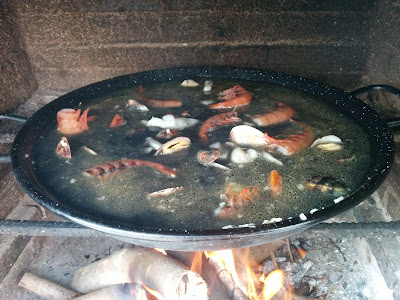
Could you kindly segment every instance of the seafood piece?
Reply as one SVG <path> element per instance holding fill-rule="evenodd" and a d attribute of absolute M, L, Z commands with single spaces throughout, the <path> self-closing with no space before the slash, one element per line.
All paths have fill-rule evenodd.
<path fill-rule="evenodd" d="M 332 143 L 329 143 L 325 144 L 320 144 L 315 147 L 317 148 L 324 151 L 335 151 L 340 150 L 344 147 L 342 146 L 344 145 Z"/>
<path fill-rule="evenodd" d="M 289 106 L 284 103 L 280 102 L 275 102 L 277 105 L 277 107 L 270 110 L 264 114 L 261 115 L 257 115 L 252 117 L 253 122 L 258 126 L 267 126 L 279 123 L 289 119 L 290 118 L 295 114 L 295 111 Z"/>
<path fill-rule="evenodd" d="M 200 84 L 195 81 L 191 79 L 186 79 L 188 80 L 184 80 L 181 84 L 182 87 L 193 87 L 200 86 L 198 85 Z"/>
<path fill-rule="evenodd" d="M 163 197 L 168 196 L 174 193 L 183 189 L 185 187 L 181 186 L 176 186 L 178 187 L 172 187 L 156 191 L 151 193 L 147 193 L 148 195 L 148 197 Z"/>
<path fill-rule="evenodd" d="M 88 129 L 88 118 L 87 116 L 89 109 L 84 110 L 81 116 L 81 109 L 76 110 L 67 108 L 58 111 L 57 116 L 58 130 L 61 134 L 68 135 L 77 134 L 82 132 Z"/>
<path fill-rule="evenodd" d="M 280 166 L 283 166 L 283 163 L 279 160 L 274 157 L 270 154 L 264 151 L 262 154 L 263 158 L 268 161 L 276 164 Z"/>
<path fill-rule="evenodd" d="M 141 86 L 139 86 L 136 91 L 137 95 L 141 102 L 153 107 L 162 108 L 178 107 L 182 106 L 182 102 L 179 100 L 162 100 L 150 98 L 146 97 L 143 93 L 145 89 Z"/>
<path fill-rule="evenodd" d="M 249 146 L 266 146 L 267 144 L 264 133 L 261 131 L 253 127 L 246 125 L 240 125 L 232 128 L 230 132 L 230 139 L 236 143 L 240 145 Z"/>
<path fill-rule="evenodd" d="M 207 80 L 206 82 L 205 80 L 203 91 L 206 94 L 210 94 L 213 84 L 213 81 L 209 80 Z"/>
<path fill-rule="evenodd" d="M 247 105 L 251 102 L 252 98 L 252 95 L 245 89 L 242 86 L 238 85 L 234 85 L 234 86 L 220 93 L 221 97 L 217 99 L 220 100 L 225 100 L 225 101 L 214 104 L 209 105 L 208 108 L 211 109 L 222 109 L 238 107 L 242 106 Z"/>
<path fill-rule="evenodd" d="M 126 104 L 126 107 L 129 108 L 137 110 L 142 112 L 146 112 L 150 110 L 144 105 L 135 100 L 131 99 L 129 99 Z"/>
<path fill-rule="evenodd" d="M 213 100 L 204 100 L 199 102 L 202 103 L 200 104 L 207 106 L 216 102 Z"/>
<path fill-rule="evenodd" d="M 220 150 L 219 159 L 221 160 L 225 160 L 229 158 L 229 155 L 232 149 L 232 147 L 227 143 L 223 144 L 220 142 L 216 142 L 212 144 L 208 147 Z M 234 147 L 237 145 L 233 143 L 231 144 L 234 144 Z"/>
<path fill-rule="evenodd" d="M 317 190 L 323 193 L 326 193 L 335 197 L 337 197 L 342 196 L 349 192 L 350 190 L 346 185 L 331 177 L 327 176 L 316 176 L 307 180 L 306 184 L 305 182 L 306 187 L 310 190 Z"/>
<path fill-rule="evenodd" d="M 221 202 L 218 208 L 214 211 L 214 215 L 222 219 L 230 218 L 236 216 L 236 217 L 240 217 L 240 211 L 236 208 L 232 206 L 227 205 L 225 202 Z"/>
<path fill-rule="evenodd" d="M 240 164 L 244 164 L 253 162 L 256 158 L 257 160 L 258 155 L 257 151 L 253 149 L 249 149 L 246 151 L 245 151 L 240 147 L 236 147 L 231 153 L 231 160 L 233 163 Z"/>
<path fill-rule="evenodd" d="M 343 144 L 342 140 L 338 137 L 334 135 L 329 135 L 317 139 L 312 143 L 311 148 L 315 147 L 322 150 L 327 151 L 334 151 L 342 149 L 343 145 L 341 144 Z"/>
<path fill-rule="evenodd" d="M 264 134 L 265 140 L 267 144 L 267 149 L 275 150 L 282 154 L 282 155 L 289 156 L 308 147 L 311 143 L 313 138 L 313 132 L 310 126 L 296 122 L 293 120 L 291 120 L 303 128 L 303 133 L 296 135 L 289 135 L 289 137 L 284 139 L 276 139 L 271 137 L 266 133 Z"/>
<path fill-rule="evenodd" d="M 204 122 L 200 128 L 198 134 L 201 139 L 204 143 L 208 143 L 208 138 L 207 133 L 212 130 L 220 126 L 228 125 L 229 124 L 236 123 L 241 121 L 241 119 L 237 117 L 237 113 L 235 112 L 225 112 L 211 117 L 205 121 Z"/>
<path fill-rule="evenodd" d="M 240 214 L 243 210 L 244 205 L 249 202 L 255 201 L 255 199 L 260 197 L 258 187 L 256 186 L 249 186 L 242 189 L 237 183 L 231 183 L 227 188 L 225 193 L 221 194 L 221 198 L 224 202 L 221 203 L 219 207 L 215 212 L 215 216 L 216 215 L 221 218 L 226 218 L 234 216 L 240 217 Z"/>
<path fill-rule="evenodd" d="M 311 148 L 312 148 L 320 144 L 325 144 L 330 143 L 341 144 L 342 142 L 342 140 L 338 137 L 334 135 L 328 135 L 317 139 L 312 143 Z"/>
<path fill-rule="evenodd" d="M 177 135 L 179 133 L 176 130 L 167 128 L 168 129 L 161 130 L 161 131 L 157 133 L 156 138 L 170 139 L 171 138 Z"/>
<path fill-rule="evenodd" d="M 283 185 L 282 182 L 282 178 L 276 170 L 272 170 L 269 175 L 269 184 L 272 192 L 272 196 L 276 196 L 281 193 Z"/>
<path fill-rule="evenodd" d="M 165 143 L 156 151 L 155 155 L 165 155 L 177 152 L 189 148 L 191 144 L 191 140 L 189 138 L 185 137 L 177 137 Z"/>
<path fill-rule="evenodd" d="M 215 160 L 217 160 L 220 154 L 220 150 L 218 149 L 212 149 L 208 150 L 202 150 L 197 153 L 197 157 L 199 162 L 206 166 L 213 166 L 222 169 L 226 170 L 230 170 L 231 169 L 227 167 L 215 162 Z"/>
<path fill-rule="evenodd" d="M 162 146 L 162 143 L 159 142 L 151 137 L 147 137 L 146 140 L 146 142 L 152 149 L 157 150 Z"/>
<path fill-rule="evenodd" d="M 85 150 L 87 152 L 92 155 L 97 155 L 97 153 L 93 150 L 90 148 L 86 146 L 82 146 L 81 148 Z"/>
<path fill-rule="evenodd" d="M 144 124 L 148 127 L 157 127 L 167 129 L 171 129 L 182 130 L 186 128 L 192 127 L 199 123 L 200 122 L 196 119 L 190 118 L 185 118 L 181 117 L 177 118 L 170 114 L 166 114 L 168 115 L 165 115 L 161 118 L 156 117 L 152 117 L 149 121 L 143 121 Z"/>
<path fill-rule="evenodd" d="M 96 176 L 100 179 L 104 178 L 107 174 L 114 173 L 121 169 L 125 169 L 133 167 L 138 167 L 145 166 L 156 169 L 160 172 L 165 174 L 172 178 L 176 178 L 176 171 L 173 170 L 162 164 L 149 161 L 142 160 L 136 159 L 122 159 L 120 160 L 112 161 L 101 164 L 87 169 L 83 171 L 84 175 Z"/>
<path fill-rule="evenodd" d="M 56 150 L 57 155 L 61 157 L 70 159 L 72 157 L 71 155 L 71 151 L 69 143 L 66 137 L 63 136 L 60 141 L 57 145 Z"/>
<path fill-rule="evenodd" d="M 112 128 L 121 126 L 125 124 L 126 124 L 126 123 L 125 119 L 121 116 L 117 114 L 116 113 L 112 121 L 111 122 L 109 127 Z"/>

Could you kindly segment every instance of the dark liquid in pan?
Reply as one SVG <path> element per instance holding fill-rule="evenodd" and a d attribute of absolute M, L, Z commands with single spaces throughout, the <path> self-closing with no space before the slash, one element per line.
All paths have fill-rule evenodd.
<path fill-rule="evenodd" d="M 125 89 L 87 102 L 80 109 L 90 108 L 89 116 L 94 114 L 97 118 L 89 124 L 89 130 L 79 135 L 67 136 L 72 152 L 72 159 L 67 160 L 56 155 L 55 148 L 62 135 L 58 132 L 56 122 L 50 124 L 34 147 L 33 158 L 36 172 L 45 187 L 66 204 L 86 211 L 92 215 L 114 221 L 141 226 L 172 229 L 219 229 L 228 225 L 239 225 L 253 223 L 257 226 L 272 218 L 288 218 L 333 205 L 336 197 L 319 191 L 303 189 L 307 178 L 320 175 L 332 177 L 346 184 L 350 190 L 355 189 L 364 179 L 370 160 L 369 142 L 362 128 L 349 118 L 344 116 L 332 105 L 304 93 L 265 83 L 213 78 L 214 85 L 210 95 L 205 95 L 202 90 L 205 79 L 195 79 L 201 86 L 190 88 L 181 87 L 180 82 L 172 81 L 144 86 L 144 94 L 155 99 L 181 99 L 184 106 L 177 108 L 152 108 L 147 112 L 139 112 L 125 107 L 128 99 L 135 99 L 135 89 Z M 252 103 L 238 113 L 243 121 L 251 121 L 248 116 L 262 113 L 275 107 L 274 101 L 280 101 L 292 107 L 296 112 L 293 118 L 297 121 L 313 127 L 314 139 L 331 134 L 338 136 L 346 143 L 340 151 L 325 152 L 315 148 L 308 148 L 287 158 L 277 153 L 271 153 L 283 163 L 283 167 L 267 161 L 260 156 L 253 163 L 238 165 L 222 160 L 216 161 L 233 169 L 228 171 L 202 165 L 197 160 L 196 154 L 200 150 L 209 149 L 210 144 L 217 142 L 229 142 L 229 132 L 234 125 L 219 128 L 209 133 L 209 145 L 203 145 L 196 134 L 203 121 L 221 111 L 208 109 L 201 101 L 217 99 L 219 92 L 239 83 L 253 95 Z M 188 150 L 169 155 L 154 156 L 154 152 L 143 154 L 146 137 L 155 137 L 158 131 L 149 130 L 141 121 L 171 113 L 179 117 L 184 112 L 201 122 L 197 125 L 180 131 L 179 135 L 189 137 L 192 143 Z M 261 198 L 246 205 L 241 214 L 224 220 L 213 214 L 221 202 L 220 196 L 232 182 L 241 186 L 258 186 Z M 95 177 L 82 176 L 85 169 L 113 160 L 131 158 L 159 162 L 177 170 L 177 178 L 170 178 L 150 167 L 134 167 L 120 171 L 102 182 Z M 283 192 L 272 198 L 268 185 L 268 174 L 275 168 L 283 178 Z M 296 129 L 289 121 L 275 126 L 258 128 L 272 136 L 291 133 Z M 177 186 L 184 186 L 181 191 L 166 197 L 149 198 L 146 193 Z M 120 128 L 108 128 L 116 112 L 128 122 Z M 99 153 L 95 157 L 84 150 L 81 146 L 86 146 Z M 337 162 L 350 156 L 355 159 Z M 167 140 L 157 139 L 162 143 Z"/>

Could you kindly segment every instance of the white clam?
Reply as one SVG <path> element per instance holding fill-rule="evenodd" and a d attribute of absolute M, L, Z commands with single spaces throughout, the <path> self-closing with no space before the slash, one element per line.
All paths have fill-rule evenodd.
<path fill-rule="evenodd" d="M 211 91 L 213 84 L 214 83 L 210 80 L 206 80 L 208 81 L 205 81 L 203 91 L 205 94 L 209 94 Z"/>
<path fill-rule="evenodd" d="M 152 149 L 157 150 L 162 146 L 162 143 L 159 142 L 151 137 L 147 137 L 146 140 L 147 143 Z"/>
<path fill-rule="evenodd" d="M 144 124 L 148 127 L 157 127 L 165 129 L 173 129 L 180 130 L 191 127 L 195 125 L 200 122 L 197 119 L 180 117 L 176 118 L 172 115 L 170 114 L 166 114 L 168 115 L 165 115 L 161 118 L 156 117 L 152 117 L 149 121 L 143 121 Z"/>
<path fill-rule="evenodd" d="M 188 80 L 184 80 L 181 84 L 182 87 L 195 87 L 199 85 L 200 84 L 195 81 L 191 79 L 186 79 Z"/>
<path fill-rule="evenodd" d="M 240 164 L 244 164 L 253 162 L 258 156 L 258 155 L 257 151 L 253 149 L 249 149 L 246 151 L 239 147 L 236 147 L 231 153 L 231 160 L 233 163 Z"/>
<path fill-rule="evenodd" d="M 317 139 L 312 143 L 311 148 L 315 147 L 322 144 L 341 144 L 343 143 L 341 139 L 338 137 L 334 135 L 328 135 Z"/>
<path fill-rule="evenodd" d="M 284 165 L 283 164 L 282 162 L 273 156 L 271 154 L 264 151 L 262 154 L 263 158 L 267 161 L 271 162 L 280 166 Z"/>
<path fill-rule="evenodd" d="M 241 145 L 256 146 L 266 146 L 267 144 L 263 132 L 253 127 L 246 125 L 240 125 L 232 128 L 230 135 L 231 140 Z"/>

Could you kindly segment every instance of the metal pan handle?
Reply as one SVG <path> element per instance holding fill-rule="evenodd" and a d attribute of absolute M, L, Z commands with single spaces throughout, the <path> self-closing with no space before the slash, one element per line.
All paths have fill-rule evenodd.
<path fill-rule="evenodd" d="M 349 93 L 356 98 L 362 94 L 367 93 L 373 91 L 380 91 L 387 92 L 391 93 L 400 97 L 400 89 L 391 86 L 385 85 L 371 85 L 357 89 Z M 400 126 L 400 118 L 395 118 L 391 119 L 387 119 L 385 120 L 389 128 L 390 127 L 391 128 Z"/>
<path fill-rule="evenodd" d="M 0 120 L 10 120 L 22 123 L 25 123 L 27 120 L 27 118 L 19 116 L 12 115 L 6 114 L 0 114 Z M 5 163 L 10 163 L 11 161 L 11 159 L 10 154 L 0 154 L 0 164 Z"/>

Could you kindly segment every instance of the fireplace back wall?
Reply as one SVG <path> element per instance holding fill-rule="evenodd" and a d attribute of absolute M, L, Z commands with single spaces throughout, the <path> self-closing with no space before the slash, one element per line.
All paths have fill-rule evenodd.
<path fill-rule="evenodd" d="M 316 0 L 304 1 L 131 1 L 104 0 L 96 1 L 36 0 L 8 1 L 1 6 L 8 7 L 9 14 L 14 14 L 22 43 L 21 50 L 26 52 L 40 88 L 65 92 L 103 79 L 134 72 L 167 67 L 202 65 L 221 65 L 276 70 L 316 79 L 344 89 L 351 89 L 359 86 L 369 73 L 387 73 L 388 65 L 399 65 L 399 45 L 394 33 L 399 28 L 398 13 L 399 8 L 395 1 L 320 1 Z M 8 99 L 1 99 L 3 111 L 15 108 L 15 102 L 7 103 Z M 385 80 L 389 83 L 393 80 L 399 82 L 398 77 Z"/>

